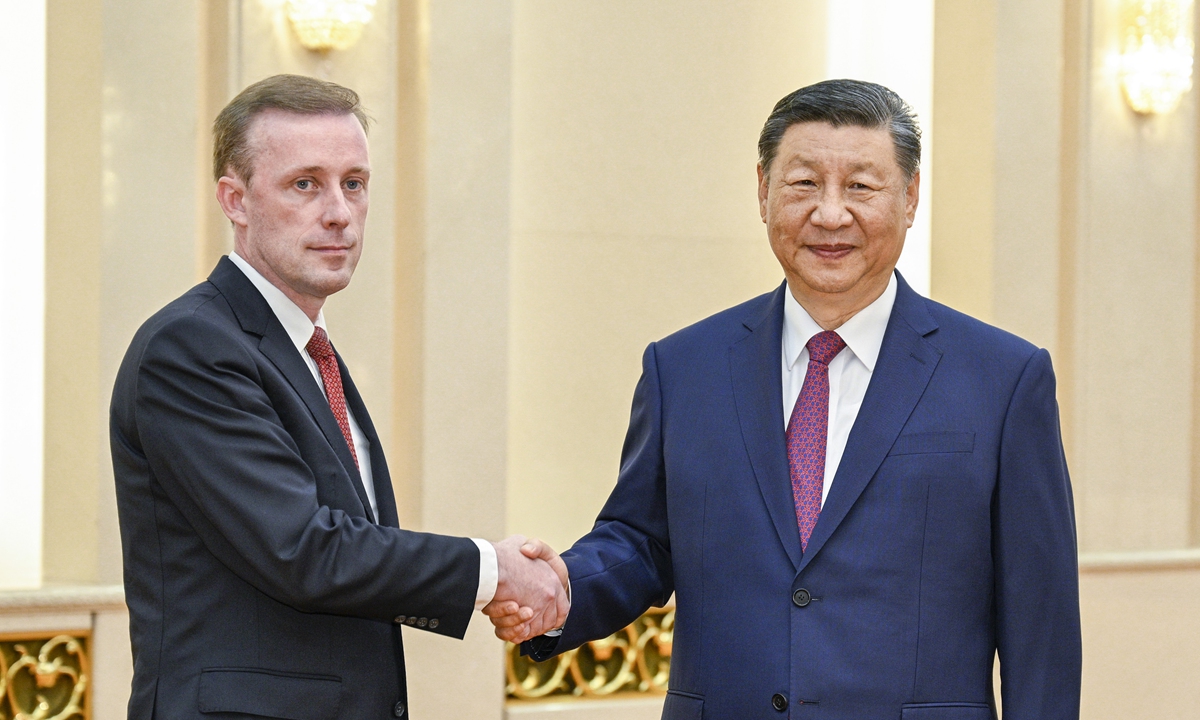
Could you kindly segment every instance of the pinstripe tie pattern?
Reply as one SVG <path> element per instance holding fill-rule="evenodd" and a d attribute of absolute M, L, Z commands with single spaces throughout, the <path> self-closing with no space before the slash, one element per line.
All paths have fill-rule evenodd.
<path fill-rule="evenodd" d="M 333 414 L 346 441 L 356 466 L 360 468 L 349 423 L 346 404 L 339 369 L 333 349 L 324 329 L 315 326 L 313 334 L 306 346 L 306 350 L 316 363 L 324 384 L 326 396 Z"/>
<path fill-rule="evenodd" d="M 790 475 L 802 549 L 805 550 L 820 513 L 828 435 L 829 391 L 828 363 L 847 345 L 835 331 L 824 331 L 812 337 L 806 345 L 810 355 L 804 383 L 789 420 L 786 436 Z"/>

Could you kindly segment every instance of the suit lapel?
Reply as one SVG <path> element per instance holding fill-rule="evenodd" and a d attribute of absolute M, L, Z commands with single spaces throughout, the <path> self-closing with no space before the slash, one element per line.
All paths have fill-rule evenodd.
<path fill-rule="evenodd" d="M 803 570 L 841 523 L 879 468 L 924 392 L 941 357 L 941 352 L 924 337 L 938 328 L 923 301 L 897 273 L 899 283 L 896 298 L 873 374 L 824 505 L 799 568 Z"/>
<path fill-rule="evenodd" d="M 373 484 L 378 512 L 378 524 L 398 528 L 398 514 L 389 472 L 379 438 L 365 405 L 339 354 L 337 357 L 347 404 L 355 419 L 370 445 L 370 456 Z"/>
<path fill-rule="evenodd" d="M 259 336 L 259 349 L 279 370 L 302 400 L 348 474 L 368 518 L 372 517 L 370 506 L 356 465 L 328 402 L 307 365 L 266 301 L 248 278 L 227 257 L 222 259 L 208 278 L 227 299 L 244 331 Z"/>
<path fill-rule="evenodd" d="M 762 313 L 753 315 L 743 323 L 750 332 L 745 338 L 730 347 L 729 356 L 733 390 L 742 435 L 763 500 L 783 546 L 794 566 L 800 566 L 801 552 L 786 452 L 781 392 L 782 382 L 782 338 L 784 285 L 771 295 Z"/>

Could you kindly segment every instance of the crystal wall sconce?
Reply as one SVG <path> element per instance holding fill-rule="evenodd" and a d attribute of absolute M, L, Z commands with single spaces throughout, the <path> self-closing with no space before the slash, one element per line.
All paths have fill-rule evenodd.
<path fill-rule="evenodd" d="M 307 49 L 322 52 L 348 49 L 359 39 L 365 26 L 373 18 L 373 10 L 377 0 L 287 0 L 286 13 L 301 44 Z"/>
<path fill-rule="evenodd" d="M 1174 110 L 1192 86 L 1193 55 L 1194 49 L 1192 20 L 1193 0 L 1120 0 L 1121 41 L 1120 78 L 1126 100 L 1134 111 L 1141 114 L 1161 114 Z"/>

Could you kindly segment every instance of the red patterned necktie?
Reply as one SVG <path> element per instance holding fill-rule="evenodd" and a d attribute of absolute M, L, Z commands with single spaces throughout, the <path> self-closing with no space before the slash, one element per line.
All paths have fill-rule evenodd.
<path fill-rule="evenodd" d="M 333 349 L 323 328 L 315 326 L 313 334 L 306 346 L 306 350 L 316 363 L 324 383 L 325 393 L 331 409 L 345 439 L 355 463 L 359 468 L 357 455 L 350 428 L 345 398 L 338 365 Z"/>
<path fill-rule="evenodd" d="M 828 434 L 829 390 L 828 363 L 847 345 L 835 331 L 824 331 L 812 337 L 807 344 L 810 356 L 803 386 L 790 418 L 786 434 L 789 467 L 802 550 L 806 550 L 808 542 L 820 514 Z"/>

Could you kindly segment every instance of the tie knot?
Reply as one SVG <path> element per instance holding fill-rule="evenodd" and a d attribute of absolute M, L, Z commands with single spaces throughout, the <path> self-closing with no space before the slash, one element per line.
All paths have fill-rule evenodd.
<path fill-rule="evenodd" d="M 317 326 L 306 346 L 306 350 L 313 359 L 318 361 L 327 357 L 332 357 L 334 353 L 330 342 L 324 329 Z"/>
<path fill-rule="evenodd" d="M 847 345 L 835 331 L 824 331 L 812 337 L 808 342 L 806 346 L 810 354 L 810 360 L 826 365 Z"/>

